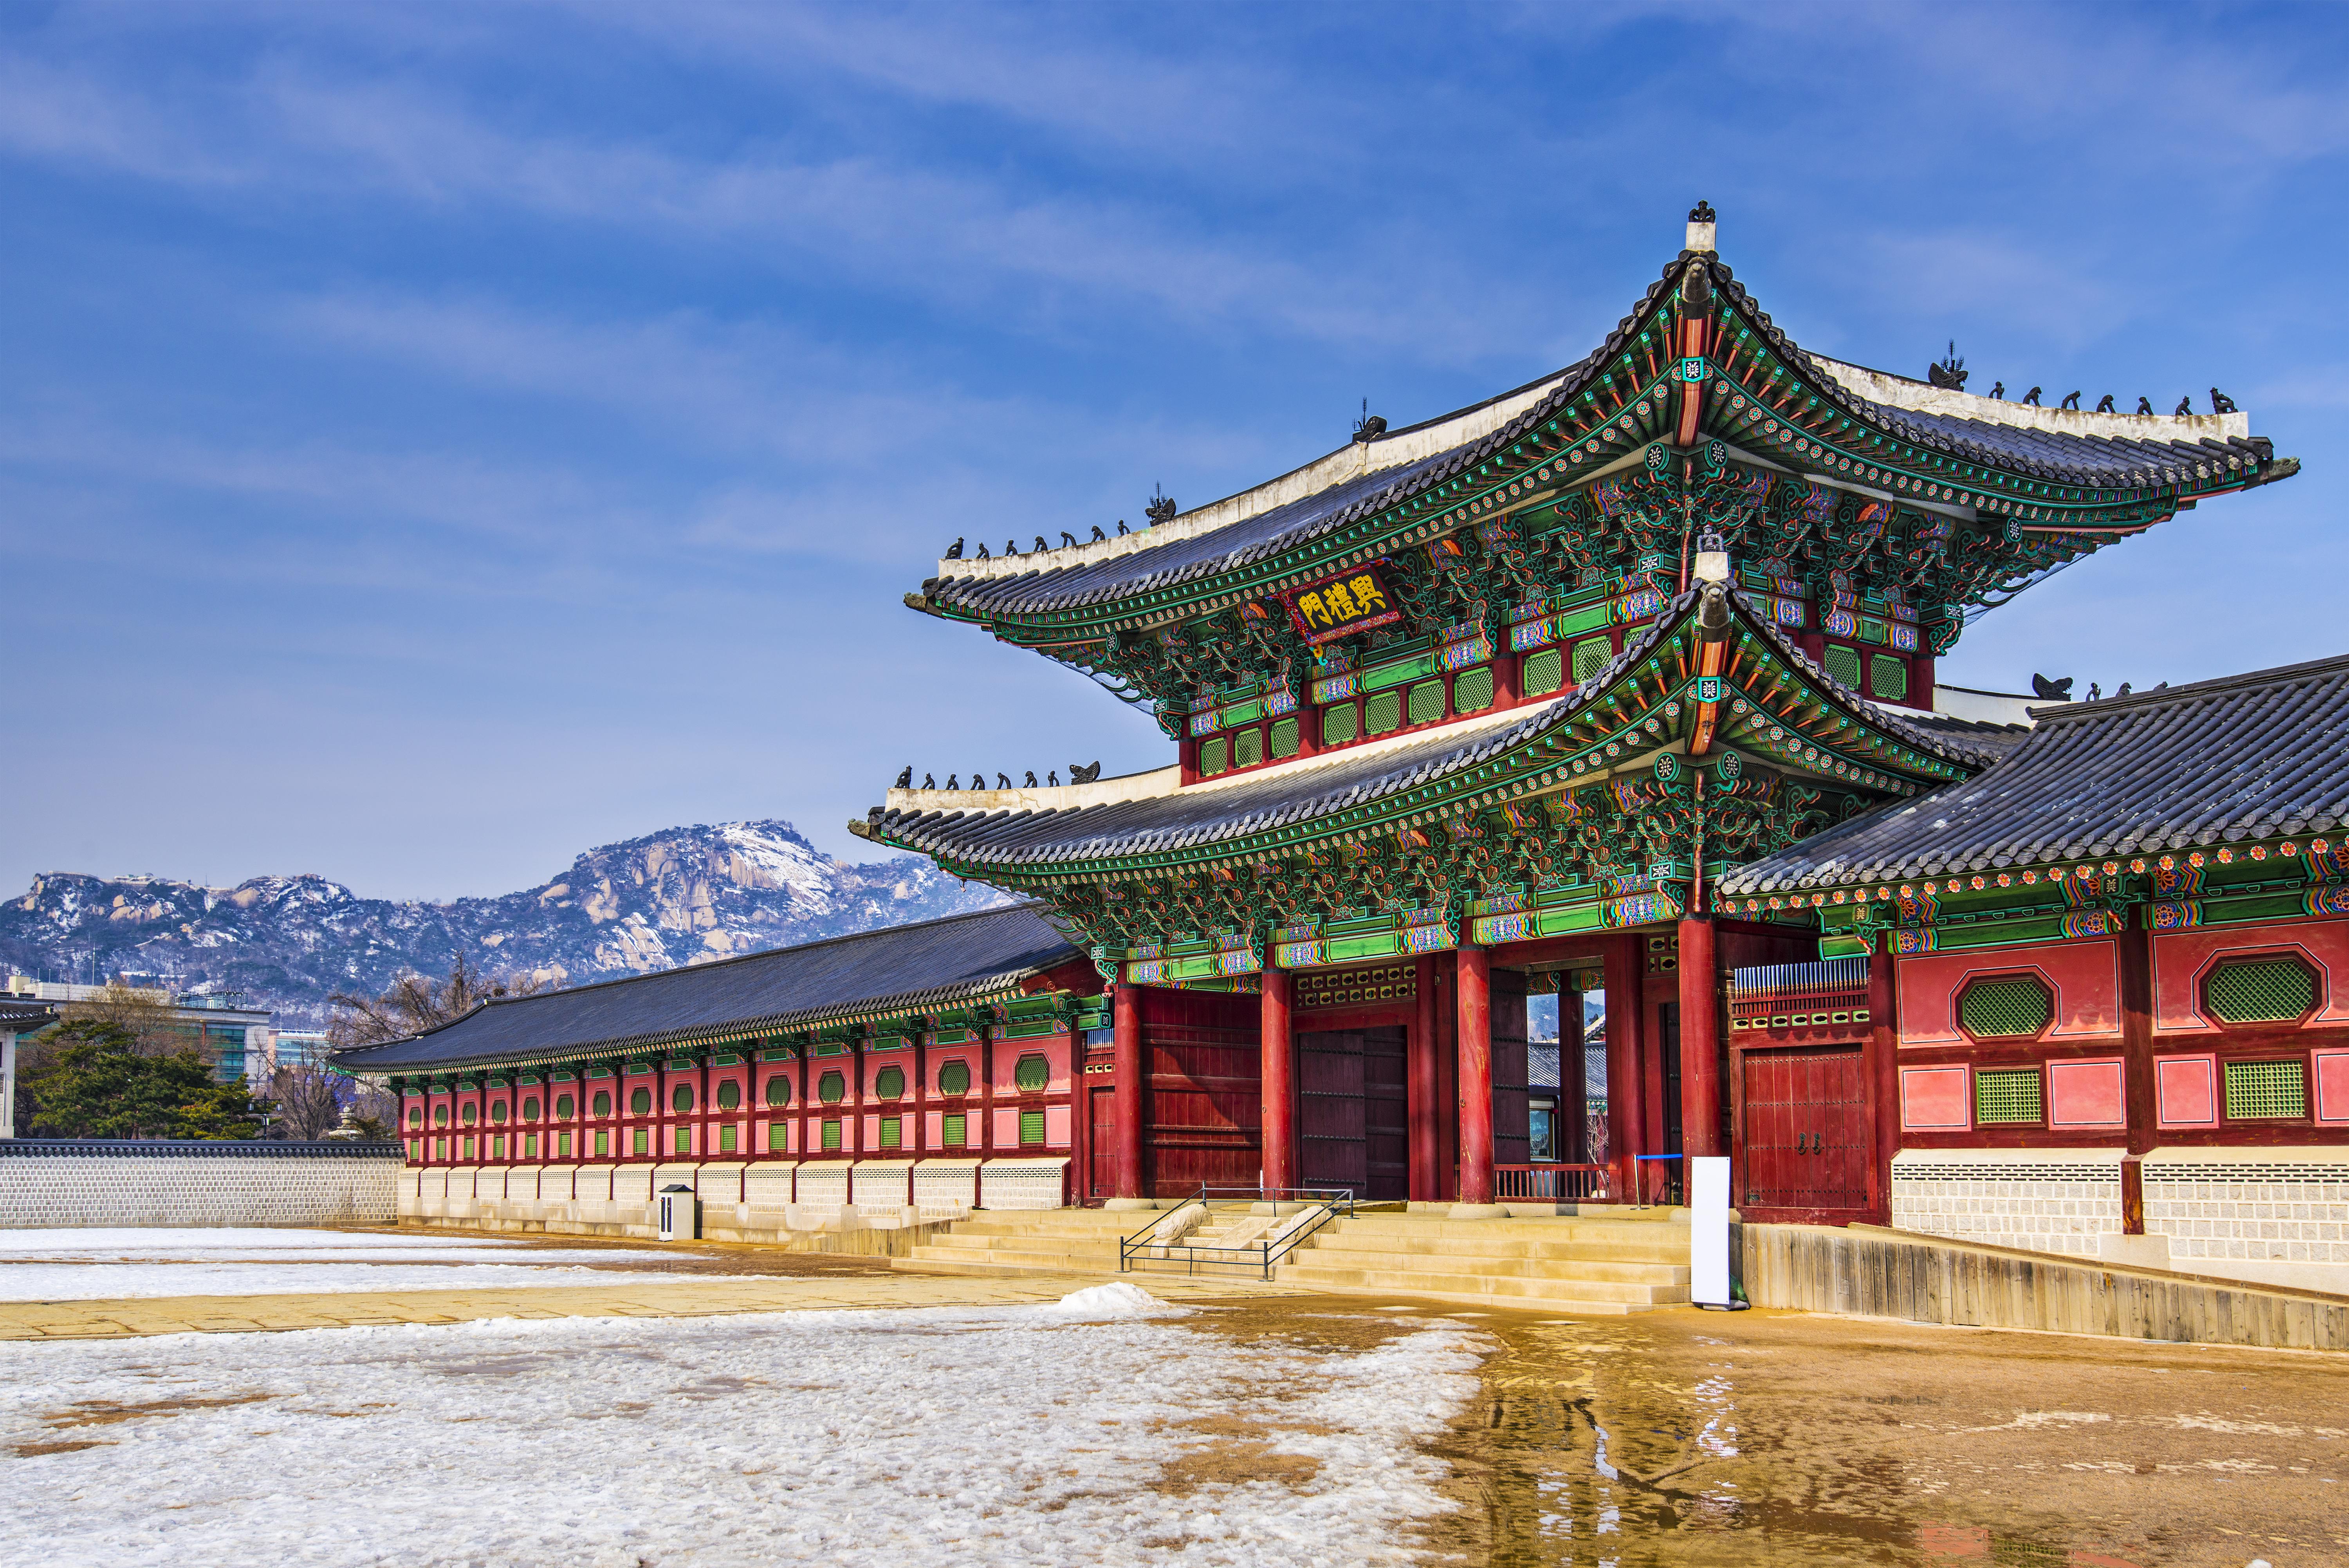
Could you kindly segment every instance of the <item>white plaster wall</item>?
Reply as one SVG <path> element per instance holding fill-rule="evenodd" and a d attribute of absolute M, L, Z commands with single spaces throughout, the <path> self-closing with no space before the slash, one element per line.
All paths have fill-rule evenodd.
<path fill-rule="evenodd" d="M 111 1154 L 96 1156 L 28 1153 L 0 1158 L 0 1228 L 264 1226 L 393 1221 L 403 1172 L 397 1150 L 380 1155 Z"/>

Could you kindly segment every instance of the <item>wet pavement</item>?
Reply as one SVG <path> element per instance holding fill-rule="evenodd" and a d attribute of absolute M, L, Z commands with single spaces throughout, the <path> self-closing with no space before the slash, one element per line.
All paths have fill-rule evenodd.
<path fill-rule="evenodd" d="M 2168 1568 L 2168 1564 L 2349 1563 L 2349 1357 L 1982 1331 L 1780 1313 L 1673 1311 L 1618 1321 L 1419 1308 L 1475 1324 L 1499 1341 L 1484 1369 L 1482 1395 L 1437 1450 L 1453 1462 L 1462 1512 L 1427 1526 L 1434 1557 L 1505 1567 L 1558 1564 L 2045 1564 L 2054 1568 Z"/>

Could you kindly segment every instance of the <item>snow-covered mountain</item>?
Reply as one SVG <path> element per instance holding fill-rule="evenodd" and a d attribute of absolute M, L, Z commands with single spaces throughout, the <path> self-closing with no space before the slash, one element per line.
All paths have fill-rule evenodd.
<path fill-rule="evenodd" d="M 243 992 L 247 1003 L 276 1009 L 281 1028 L 317 1024 L 332 991 L 379 992 L 404 969 L 443 974 L 460 950 L 485 968 L 576 984 L 1002 904 L 1006 896 L 983 885 L 965 885 L 916 857 L 854 865 L 823 856 L 786 821 L 766 820 L 677 828 L 584 852 L 565 873 L 529 890 L 443 904 L 367 898 L 320 876 L 259 877 L 228 888 L 149 877 L 109 878 L 67 873 L 41 875 L 25 897 L 0 905 L 0 961 L 24 973 L 155 977 L 175 988 Z"/>

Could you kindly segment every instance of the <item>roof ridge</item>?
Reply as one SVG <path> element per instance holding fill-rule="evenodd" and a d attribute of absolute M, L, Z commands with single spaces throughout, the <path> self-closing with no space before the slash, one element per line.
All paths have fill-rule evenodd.
<path fill-rule="evenodd" d="M 2040 723 L 2076 722 L 2120 711 L 2134 711 L 2180 699 L 2281 683 L 2316 672 L 2335 670 L 2349 671 L 2349 652 L 2291 664 L 2108 697 L 2074 700 L 2070 702 L 2025 710 Z"/>
<path fill-rule="evenodd" d="M 896 925 L 885 926 L 697 963 L 674 964 L 667 968 L 535 992 L 524 995 L 494 997 L 462 1014 L 409 1036 L 351 1048 L 355 1051 L 424 1039 L 498 1006 L 523 1003 L 633 984 L 687 972 L 706 973 L 750 961 L 991 916 L 998 916 L 1023 909 L 1044 909 L 1043 900 L 1026 898 L 1008 904 Z"/>

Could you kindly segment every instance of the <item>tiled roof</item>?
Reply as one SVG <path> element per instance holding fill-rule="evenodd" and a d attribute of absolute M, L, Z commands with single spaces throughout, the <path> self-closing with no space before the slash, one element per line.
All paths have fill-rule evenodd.
<path fill-rule="evenodd" d="M 1305 494 L 1295 493 L 1319 469 L 1340 474 L 1344 449 L 1281 479 L 1172 520 L 1164 543 L 1121 539 L 1034 553 L 1034 569 L 1009 572 L 1004 559 L 949 563 L 911 602 L 982 618 L 1061 613 L 1222 576 L 1372 515 L 1482 462 L 1572 405 L 1656 309 L 1692 256 L 1683 251 L 1594 352 L 1573 365 L 1497 399 L 1384 435 L 1381 441 L 1441 440 L 1455 426 L 1462 440 L 1407 463 L 1340 476 Z M 2091 414 L 2017 405 L 1926 388 L 1909 379 L 1844 365 L 1805 353 L 1775 326 L 1717 257 L 1705 257 L 1714 286 L 1791 362 L 1811 367 L 1820 393 L 1864 421 L 1924 447 L 2038 478 L 2069 484 L 2144 489 L 2256 462 L 2270 480 L 2297 470 L 2291 459 L 2276 464 L 2269 441 L 2250 436 L 2241 417 L 2191 419 Z M 1495 429 L 1485 414 L 1536 390 L 1541 394 Z M 1208 513 L 1226 510 L 1233 520 L 1187 532 Z"/>
<path fill-rule="evenodd" d="M 0 1031 L 28 1033 L 44 1028 L 57 1021 L 59 1015 L 52 1006 L 43 1002 L 26 1000 L 0 1000 Z"/>
<path fill-rule="evenodd" d="M 2335 832 L 2349 819 L 2349 656 L 2127 696 L 2033 711 L 2038 723 L 2002 762 L 1978 776 L 1847 822 L 1721 877 L 1719 891 L 1725 897 L 2234 842 L 2291 834 Z"/>
<path fill-rule="evenodd" d="M 1693 589 L 1671 602 L 1650 626 L 1628 637 L 1622 652 L 1582 685 L 1557 699 L 1519 708 L 1508 721 L 1465 721 L 1399 743 L 1334 752 L 1236 777 L 1231 782 L 1058 810 L 924 809 L 921 791 L 893 794 L 910 805 L 883 811 L 870 831 L 880 839 L 968 866 L 1053 866 L 1186 849 L 1319 819 L 1417 787 L 1519 749 L 1570 719 L 1607 692 L 1617 678 L 1680 630 L 1695 610 L 1699 596 Z M 1838 684 L 1739 596 L 1732 596 L 1737 619 L 1856 715 L 1924 752 L 1969 768 L 1989 766 L 2016 731 L 1876 704 Z"/>
<path fill-rule="evenodd" d="M 494 1002 L 446 1025 L 411 1039 L 340 1053 L 337 1064 L 369 1073 L 541 1060 L 661 1044 L 694 1035 L 750 1029 L 799 1030 L 842 1019 L 922 1008 L 946 1009 L 1005 990 L 1029 976 L 1082 958 L 1034 903 L 1020 904 L 590 985 Z"/>

